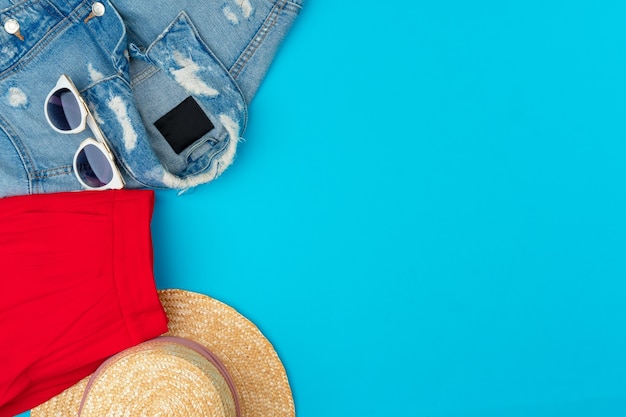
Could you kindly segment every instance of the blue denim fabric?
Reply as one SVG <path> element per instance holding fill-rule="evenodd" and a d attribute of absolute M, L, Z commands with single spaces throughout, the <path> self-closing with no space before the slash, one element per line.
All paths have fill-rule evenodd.
<path fill-rule="evenodd" d="M 106 7 L 103 16 L 90 16 L 94 1 L 72 0 L 0 0 L 0 23 L 14 18 L 20 25 L 19 34 L 11 34 L 0 28 L 0 196 L 79 190 L 80 186 L 72 171 L 72 158 L 80 142 L 93 134 L 89 130 L 75 135 L 58 134 L 48 125 L 43 112 L 45 97 L 62 73 L 69 75 L 83 95 L 106 137 L 129 188 L 188 188 L 214 179 L 232 163 L 238 141 L 245 129 L 247 108 L 266 72 L 280 43 L 300 10 L 302 0 L 222 0 L 218 1 L 178 0 L 163 1 L 131 0 L 100 1 Z M 177 153 L 155 126 L 156 122 L 191 95 L 214 128 Z"/>

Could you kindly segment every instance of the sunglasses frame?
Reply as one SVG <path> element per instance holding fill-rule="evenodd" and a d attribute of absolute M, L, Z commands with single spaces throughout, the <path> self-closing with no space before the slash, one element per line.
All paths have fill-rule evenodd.
<path fill-rule="evenodd" d="M 104 135 L 96 122 L 87 105 L 69 76 L 62 74 L 58 80 L 55 86 L 48 94 L 44 103 L 44 114 L 49 125 L 57 132 L 63 134 L 75 134 L 83 132 L 88 126 L 93 133 L 96 139 L 88 138 L 81 142 L 73 158 L 73 164 L 74 174 L 83 187 L 89 190 L 122 189 L 125 184 L 120 172 L 115 162 L 115 159 L 108 145 Z M 79 154 L 87 145 L 94 145 L 102 152 L 111 167 L 113 173 L 113 177 L 110 182 L 100 187 L 92 187 L 85 183 L 80 176 L 76 165 Z M 70 130 L 61 130 L 52 122 L 48 113 L 48 104 L 52 96 L 61 89 L 67 89 L 73 94 L 78 103 L 81 118 L 79 126 Z"/>
<path fill-rule="evenodd" d="M 80 144 L 73 158 L 73 168 L 76 176 L 79 181 L 86 189 L 91 190 L 118 189 L 123 188 L 124 184 L 121 176 L 117 170 L 117 168 L 113 163 L 113 156 L 106 144 L 103 142 L 99 142 L 91 138 L 87 138 Z M 84 182 L 80 176 L 77 163 L 82 150 L 89 145 L 92 145 L 98 148 L 102 152 L 112 168 L 113 168 L 113 178 L 106 184 L 99 187 L 93 187 Z"/>

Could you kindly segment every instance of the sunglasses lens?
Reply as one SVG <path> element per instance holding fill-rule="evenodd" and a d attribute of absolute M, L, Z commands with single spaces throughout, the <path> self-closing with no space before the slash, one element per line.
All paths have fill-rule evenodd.
<path fill-rule="evenodd" d="M 75 95 L 68 88 L 62 88 L 52 94 L 47 104 L 47 113 L 50 120 L 58 130 L 69 131 L 75 129 L 81 125 L 81 114 L 80 105 Z"/>
<path fill-rule="evenodd" d="M 93 188 L 100 188 L 110 183 L 113 178 L 113 172 L 111 164 L 109 160 L 100 148 L 91 144 L 87 144 L 84 148 L 82 148 L 76 158 L 77 175 L 81 178 L 84 183 Z"/>

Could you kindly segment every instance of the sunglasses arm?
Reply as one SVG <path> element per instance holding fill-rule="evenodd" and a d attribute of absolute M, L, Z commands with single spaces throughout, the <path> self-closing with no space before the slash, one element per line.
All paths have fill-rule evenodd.
<path fill-rule="evenodd" d="M 89 112 L 87 114 L 86 121 L 88 126 L 94 134 L 95 138 L 97 141 L 102 143 L 107 144 L 107 142 L 105 138 L 103 133 L 99 127 L 97 123 Z"/>
<path fill-rule="evenodd" d="M 95 136 L 95 140 L 102 144 L 105 149 L 109 155 L 110 161 L 111 164 L 115 173 L 114 183 L 118 185 L 111 188 L 122 188 L 125 184 L 118 167 L 115 164 L 112 158 L 114 157 L 111 151 L 103 133 L 94 118 L 88 110 L 86 120 L 88 126 L 91 130 Z"/>

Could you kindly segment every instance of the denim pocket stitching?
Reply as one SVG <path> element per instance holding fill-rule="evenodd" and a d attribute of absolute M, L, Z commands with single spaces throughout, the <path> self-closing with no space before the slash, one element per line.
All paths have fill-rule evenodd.
<path fill-rule="evenodd" d="M 127 31 L 126 26 L 119 12 L 111 2 L 107 2 L 107 8 L 111 8 L 108 14 L 113 13 L 121 28 L 118 39 L 115 46 L 112 50 L 109 50 L 109 46 L 101 42 L 101 37 L 91 26 L 87 25 L 86 30 L 93 34 L 95 40 L 102 51 L 105 51 L 110 54 L 110 59 L 119 75 L 123 72 L 126 58 L 121 51 L 125 50 L 127 46 Z M 91 12 L 90 10 L 86 12 L 81 13 L 86 17 Z M 84 22 L 82 15 L 80 19 Z"/>
<path fill-rule="evenodd" d="M 29 6 L 36 4 L 41 4 L 43 8 L 53 10 L 59 19 L 38 41 L 33 44 L 31 48 L 25 51 L 14 63 L 3 69 L 0 69 L 0 80 L 4 79 L 27 64 L 33 59 L 51 42 L 70 25 L 67 23 L 72 21 L 72 19 L 63 15 L 55 6 L 48 1 L 36 0 L 30 2 L 18 5 L 12 8 L 6 9 L 4 12 L 16 10 L 22 10 Z"/>
<path fill-rule="evenodd" d="M 73 169 L 72 165 L 63 165 L 57 167 L 40 170 L 34 171 L 32 177 L 33 180 L 40 180 L 56 176 L 66 175 L 71 174 Z"/>
<path fill-rule="evenodd" d="M 278 17 L 285 7 L 287 0 L 282 0 L 275 3 L 270 12 L 257 32 L 236 61 L 232 66 L 229 72 L 234 79 L 237 79 L 245 66 L 263 42 L 271 29 L 276 23 Z"/>

